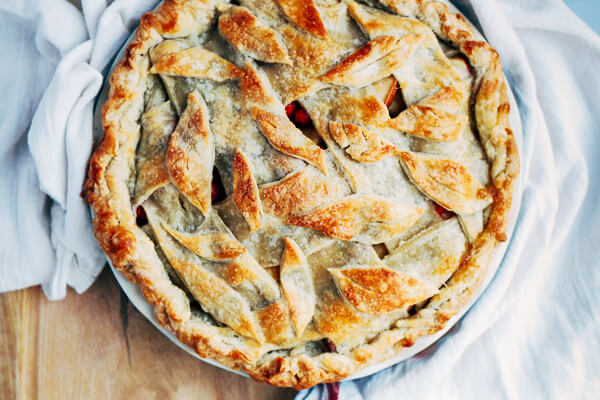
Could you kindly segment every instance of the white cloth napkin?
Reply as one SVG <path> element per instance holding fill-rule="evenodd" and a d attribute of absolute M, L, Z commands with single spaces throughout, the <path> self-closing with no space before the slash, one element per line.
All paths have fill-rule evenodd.
<path fill-rule="evenodd" d="M 600 394 L 600 315 L 596 310 L 600 309 L 600 129 L 600 40 L 559 0 L 454 0 L 467 16 L 477 23 L 501 55 L 507 75 L 516 96 L 524 125 L 523 166 L 525 187 L 519 221 L 506 257 L 491 285 L 469 313 L 443 339 L 417 357 L 372 376 L 341 384 L 340 399 L 359 399 L 486 398 L 598 398 Z M 64 0 L 5 0 L 0 3 L 0 88 L 1 135 L 0 155 L 0 292 L 42 283 L 48 298 L 63 298 L 67 284 L 82 292 L 91 284 L 105 262 L 91 234 L 88 208 L 79 196 L 92 146 L 92 107 L 108 65 L 144 11 L 153 8 L 157 0 L 118 0 L 109 5 L 107 0 L 82 0 L 83 15 Z M 327 399 L 323 385 L 298 394 L 298 399 Z"/>
<path fill-rule="evenodd" d="M 65 296 L 67 284 L 80 293 L 91 285 L 105 264 L 105 259 L 92 234 L 89 210 L 80 195 L 93 145 L 92 118 L 94 102 L 103 82 L 103 73 L 144 12 L 153 8 L 158 0 L 116 1 L 109 6 L 105 0 L 82 0 L 83 14 L 65 0 L 5 0 L 0 3 L 0 86 L 3 92 L 0 101 L 2 120 L 0 124 L 0 277 L 0 292 L 41 284 L 49 299 L 60 299 Z"/>

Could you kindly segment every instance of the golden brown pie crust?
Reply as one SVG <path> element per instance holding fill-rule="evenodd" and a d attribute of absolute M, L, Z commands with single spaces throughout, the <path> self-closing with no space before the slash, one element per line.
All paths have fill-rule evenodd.
<path fill-rule="evenodd" d="M 384 313 L 429 297 L 431 289 L 418 280 L 382 265 L 373 269 L 333 268 L 333 277 L 341 282 L 338 288 L 349 293 L 346 298 L 335 292 L 325 290 L 315 312 L 315 292 L 306 281 L 290 279 L 288 273 L 306 277 L 307 257 L 293 239 L 287 239 L 281 278 L 284 293 L 256 312 L 251 320 L 238 321 L 244 336 L 222 324 L 212 324 L 194 317 L 187 294 L 171 281 L 149 235 L 137 225 L 129 182 L 141 129 L 140 119 L 144 110 L 146 86 L 152 71 L 178 74 L 186 65 L 183 52 L 168 54 L 152 66 L 148 52 L 165 39 L 186 37 L 210 29 L 218 2 L 211 0 L 165 0 L 157 9 L 144 15 L 134 37 L 110 77 L 110 95 L 102 110 L 104 136 L 92 157 L 84 193 L 93 210 L 95 236 L 115 268 L 140 287 L 146 299 L 154 306 L 159 322 L 200 354 L 274 385 L 303 389 L 319 383 L 337 381 L 359 370 L 394 356 L 421 336 L 438 332 L 452 316 L 460 311 L 483 280 L 495 246 L 506 239 L 507 220 L 519 167 L 517 148 L 510 126 L 507 90 L 498 53 L 472 30 L 464 17 L 440 2 L 424 0 L 382 0 L 381 8 L 424 24 L 439 38 L 458 49 L 471 66 L 474 79 L 470 111 L 489 165 L 489 183 L 482 196 L 491 198 L 488 221 L 481 233 L 469 244 L 456 270 L 425 306 L 412 315 L 399 314 L 370 338 L 337 351 L 308 351 L 306 346 L 289 347 L 290 338 L 300 334 L 305 338 L 336 338 L 371 319 L 354 309 Z M 326 174 L 330 168 L 322 150 L 311 142 L 289 148 L 289 142 L 279 141 L 295 128 L 272 103 L 263 89 L 252 87 L 254 113 L 264 132 L 283 123 L 283 128 L 264 133 L 274 146 L 319 168 L 294 172 L 279 183 L 258 188 L 243 152 L 235 157 L 233 198 L 254 231 L 261 226 L 262 210 L 285 219 L 292 224 L 315 228 L 343 241 L 352 240 L 365 224 L 375 221 L 385 225 L 387 208 L 372 205 L 382 200 L 335 192 Z M 241 38 L 238 29 L 230 33 L 238 46 L 256 51 L 261 35 L 278 45 L 263 57 L 266 62 L 292 63 L 296 60 L 310 60 L 310 44 L 322 39 L 335 49 L 338 32 L 329 27 L 312 0 L 278 1 L 290 24 L 279 32 L 285 43 L 295 43 L 294 53 L 287 51 L 269 28 L 261 26 L 255 37 Z M 393 50 L 396 43 L 388 39 L 374 39 L 388 46 L 382 50 L 363 47 L 344 61 L 342 57 L 317 56 L 308 78 L 288 90 L 293 99 L 314 92 L 323 85 L 362 84 L 361 77 L 344 74 L 356 59 L 380 50 L 372 71 L 393 70 L 399 61 Z M 395 122 L 409 124 L 423 136 L 434 135 L 436 140 L 452 139 L 456 132 L 444 128 L 443 124 L 455 125 L 450 116 L 454 93 L 450 90 L 445 97 L 420 105 Z M 225 278 L 212 285 L 214 277 L 202 269 L 197 290 L 214 290 L 225 281 L 232 287 L 252 279 L 264 283 L 266 278 L 253 276 L 255 270 L 247 265 L 249 254 L 224 241 L 213 245 L 216 253 L 229 253 Z M 338 215 L 351 220 L 312 218 L 320 210 L 311 210 L 305 198 L 295 200 L 293 194 L 298 190 L 312 193 L 324 204 L 340 204 L 348 209 Z M 244 65 L 223 64 L 213 72 L 219 80 L 245 80 L 253 78 Z M 396 157 L 399 153 L 386 141 L 379 140 L 375 155 L 359 152 L 363 160 L 346 159 L 348 164 Z M 236 12 L 221 21 L 221 30 L 235 29 L 246 24 L 256 28 L 256 21 Z M 396 29 L 380 18 L 380 24 L 355 17 L 363 30 L 383 31 Z M 351 15 L 361 6 L 349 1 L 325 11 L 333 13 L 350 6 Z M 436 130 L 427 132 L 425 119 L 436 117 L 441 124 Z M 348 116 L 378 113 L 378 105 Z M 207 194 L 204 190 L 198 200 L 208 213 Z M 196 274 L 195 266 L 183 263 L 181 269 Z M 304 297 L 301 302 L 290 308 L 289 299 Z M 368 124 L 363 124 L 364 140 L 369 143 Z M 357 123 L 340 115 L 340 123 L 351 125 Z M 429 40 L 425 33 L 413 32 L 419 40 Z M 376 283 L 383 279 L 391 283 L 384 288 Z M 328 126 L 313 118 L 317 129 Z M 312 41 L 303 41 L 302 35 L 311 35 Z M 356 207 L 372 207 L 368 210 L 355 211 Z M 197 74 L 212 72 L 201 67 Z M 313 312 L 314 324 L 306 325 Z M 263 294 L 273 287 L 265 284 Z M 197 117 L 192 123 L 206 123 Z"/>

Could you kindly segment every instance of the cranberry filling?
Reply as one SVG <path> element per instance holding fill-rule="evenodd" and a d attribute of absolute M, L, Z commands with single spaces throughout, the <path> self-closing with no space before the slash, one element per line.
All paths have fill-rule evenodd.
<path fill-rule="evenodd" d="M 294 124 L 299 127 L 307 127 L 312 125 L 311 119 L 305 109 L 296 101 L 295 101 L 285 106 L 285 110 L 287 115 Z"/>
<path fill-rule="evenodd" d="M 296 100 L 286 105 L 285 108 L 286 114 L 296 127 L 300 129 L 306 137 L 307 137 L 320 147 L 326 150 L 327 146 L 316 130 L 308 113 Z"/>
<path fill-rule="evenodd" d="M 288 117 L 288 118 L 292 119 L 293 117 L 293 115 L 297 107 L 297 102 L 292 102 L 285 106 L 285 110 Z"/>
<path fill-rule="evenodd" d="M 306 127 L 310 125 L 311 125 L 311 120 L 308 114 L 304 108 L 298 107 L 295 112 L 294 115 L 295 122 L 298 126 L 302 127 Z"/>
<path fill-rule="evenodd" d="M 219 188 L 217 184 L 213 181 L 212 183 L 211 181 L 211 202 L 214 203 L 218 197 L 219 195 Z"/>
<path fill-rule="evenodd" d="M 147 216 L 143 207 L 139 205 L 136 209 L 136 224 L 141 227 L 147 224 L 148 222 Z"/>
<path fill-rule="evenodd" d="M 337 352 L 335 344 L 330 339 L 326 338 L 324 340 L 323 338 L 323 343 L 329 352 L 335 353 Z"/>
<path fill-rule="evenodd" d="M 436 203 L 434 203 L 434 206 L 435 210 L 442 219 L 446 220 L 452 217 L 454 213 L 444 208 Z"/>

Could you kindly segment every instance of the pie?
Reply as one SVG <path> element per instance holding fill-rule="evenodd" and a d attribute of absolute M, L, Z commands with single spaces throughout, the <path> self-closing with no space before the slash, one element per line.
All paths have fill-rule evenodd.
<path fill-rule="evenodd" d="M 104 136 L 93 154 L 84 193 L 94 212 L 95 235 L 114 266 L 139 287 L 156 312 L 159 322 L 202 355 L 274 385 L 306 388 L 321 382 L 337 381 L 369 365 L 387 360 L 422 336 L 437 332 L 463 307 L 481 283 L 497 243 L 506 240 L 507 220 L 519 167 L 517 148 L 509 123 L 509 105 L 505 81 L 497 52 L 474 32 L 463 16 L 453 13 L 442 2 L 422 0 L 242 0 L 230 3 L 212 0 L 165 0 L 157 9 L 144 15 L 134 37 L 110 77 L 110 95 L 103 107 Z"/>

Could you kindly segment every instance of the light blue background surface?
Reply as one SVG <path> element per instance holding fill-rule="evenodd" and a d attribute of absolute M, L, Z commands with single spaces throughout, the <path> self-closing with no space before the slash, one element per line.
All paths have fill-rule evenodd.
<path fill-rule="evenodd" d="M 581 18 L 593 29 L 600 34 L 600 0 L 566 0 L 566 4 Z"/>

